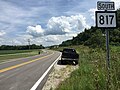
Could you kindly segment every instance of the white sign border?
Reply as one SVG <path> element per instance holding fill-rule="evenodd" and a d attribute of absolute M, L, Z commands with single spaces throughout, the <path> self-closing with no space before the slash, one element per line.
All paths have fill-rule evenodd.
<path fill-rule="evenodd" d="M 113 29 L 118 27 L 117 18 L 117 11 L 96 11 L 95 14 L 96 22 L 95 20 L 96 24 L 97 29 L 98 28 L 109 29 Z M 98 21 L 97 17 L 97 13 L 115 13 L 116 17 L 116 27 L 98 27 L 97 19 Z"/>

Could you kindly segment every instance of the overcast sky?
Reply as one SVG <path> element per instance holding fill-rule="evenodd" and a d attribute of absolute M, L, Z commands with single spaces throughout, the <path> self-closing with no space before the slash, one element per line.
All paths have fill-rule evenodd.
<path fill-rule="evenodd" d="M 97 10 L 96 7 L 97 0 L 0 0 L 0 45 L 27 45 L 28 43 L 28 39 L 30 39 L 31 43 L 32 44 L 36 44 L 40 45 L 41 44 L 45 46 L 51 46 L 49 45 L 59 44 L 66 40 L 71 39 L 71 38 L 84 30 L 84 28 L 88 28 L 95 25 L 94 19 L 95 21 L 94 11 Z M 115 3 L 116 9 L 120 8 L 120 0 L 106 0 L 109 1 L 114 1 Z"/>

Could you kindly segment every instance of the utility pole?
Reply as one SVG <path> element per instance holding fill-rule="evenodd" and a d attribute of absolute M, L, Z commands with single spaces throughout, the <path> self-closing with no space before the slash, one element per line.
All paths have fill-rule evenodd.
<path fill-rule="evenodd" d="M 14 46 L 14 41 L 12 39 L 12 46 Z"/>
<path fill-rule="evenodd" d="M 28 39 L 29 51 L 30 49 L 30 39 Z"/>

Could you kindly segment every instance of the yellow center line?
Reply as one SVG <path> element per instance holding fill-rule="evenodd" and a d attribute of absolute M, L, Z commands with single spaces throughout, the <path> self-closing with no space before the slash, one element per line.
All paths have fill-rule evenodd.
<path fill-rule="evenodd" d="M 6 72 L 6 71 L 20 67 L 24 65 L 29 64 L 36 61 L 40 60 L 49 56 L 53 55 L 54 53 L 51 54 L 43 57 L 41 57 L 36 59 L 26 62 L 19 64 L 9 67 L 5 68 L 0 70 L 0 73 Z"/>

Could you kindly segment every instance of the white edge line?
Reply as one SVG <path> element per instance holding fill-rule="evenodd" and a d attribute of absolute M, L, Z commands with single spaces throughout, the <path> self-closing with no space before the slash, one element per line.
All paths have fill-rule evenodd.
<path fill-rule="evenodd" d="M 61 56 L 61 52 L 60 55 L 51 65 L 46 71 L 39 79 L 33 86 L 30 90 L 36 90 L 38 86 L 42 81 L 49 72 L 54 65 L 59 59 Z"/>

